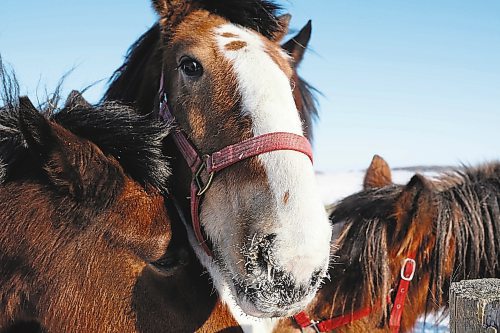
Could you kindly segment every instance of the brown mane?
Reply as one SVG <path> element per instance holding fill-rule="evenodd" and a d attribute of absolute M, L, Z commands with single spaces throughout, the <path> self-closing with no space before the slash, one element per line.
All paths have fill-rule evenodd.
<path fill-rule="evenodd" d="M 386 184 L 391 181 L 389 169 L 380 168 L 381 161 L 374 157 L 376 167 L 370 168 L 365 179 L 370 179 L 371 184 L 385 184 L 385 186 L 368 186 L 362 191 L 347 197 L 335 205 L 330 217 L 332 224 L 341 226 L 341 231 L 337 238 L 332 240 L 332 252 L 336 259 L 329 271 L 330 279 L 320 290 L 307 312 L 311 318 L 322 320 L 349 313 L 370 305 L 378 309 L 368 317 L 341 328 L 340 331 L 359 332 L 388 332 L 388 316 L 390 308 L 386 301 L 389 290 L 396 287 L 402 260 L 414 249 L 417 254 L 416 259 L 417 267 L 414 279 L 411 283 L 402 320 L 401 332 L 412 330 L 419 316 L 448 307 L 448 292 L 451 282 L 466 279 L 500 277 L 500 163 L 491 163 L 475 167 L 465 167 L 451 171 L 431 180 L 417 174 L 407 185 Z"/>

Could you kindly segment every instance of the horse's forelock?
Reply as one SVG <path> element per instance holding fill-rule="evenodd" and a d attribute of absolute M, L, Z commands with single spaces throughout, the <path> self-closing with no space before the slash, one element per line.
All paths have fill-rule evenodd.
<path fill-rule="evenodd" d="M 281 9 L 280 6 L 271 1 L 263 0 L 194 0 L 198 5 L 214 14 L 224 17 L 232 23 L 240 25 L 258 32 L 266 37 L 271 39 L 274 35 L 282 29 L 278 17 L 278 13 Z"/>
<path fill-rule="evenodd" d="M 223 17 L 233 23 L 256 31 L 270 39 L 274 38 L 278 33 L 284 29 L 278 17 L 278 13 L 282 8 L 272 1 L 266 0 L 194 0 L 190 2 L 166 0 L 153 0 L 154 7 L 160 16 L 160 22 L 162 22 L 162 29 L 164 33 L 170 34 L 177 24 L 182 21 L 183 17 L 193 10 L 202 9 L 206 10 L 213 14 Z"/>

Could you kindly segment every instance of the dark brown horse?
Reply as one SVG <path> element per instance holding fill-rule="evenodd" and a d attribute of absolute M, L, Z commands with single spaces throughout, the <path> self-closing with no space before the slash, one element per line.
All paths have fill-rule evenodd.
<path fill-rule="evenodd" d="M 91 106 L 77 93 L 73 93 L 63 109 L 51 115 L 40 114 L 26 97 L 18 100 L 13 92 L 0 112 L 0 239 L 0 332 L 122 332 L 201 331 L 240 330 L 225 307 L 205 288 L 209 277 L 200 275 L 199 266 L 186 264 L 197 260 L 178 247 L 170 248 L 171 236 L 177 230 L 171 228 L 164 197 L 170 172 L 168 160 L 162 152 L 163 141 L 170 131 L 167 125 L 138 114 L 134 109 L 115 103 L 107 103 L 98 107 Z M 2 77 L 5 88 L 9 86 L 7 77 Z"/>
<path fill-rule="evenodd" d="M 365 189 L 340 201 L 334 207 L 330 218 L 334 227 L 332 250 L 337 258 L 329 271 L 331 280 L 322 287 L 306 312 L 310 318 L 318 321 L 346 319 L 351 324 L 339 326 L 338 331 L 347 332 L 389 332 L 398 330 L 389 327 L 394 301 L 400 291 L 402 266 L 408 257 L 414 257 L 416 270 L 408 289 L 404 291 L 401 325 L 398 331 L 407 332 L 413 328 L 419 316 L 448 307 L 448 291 L 451 282 L 466 279 L 500 277 L 500 163 L 490 163 L 474 168 L 463 168 L 448 172 L 435 179 L 428 179 L 416 174 L 407 185 L 396 185 L 392 183 L 390 170 L 384 160 L 376 155 L 367 173 L 364 183 Z M 299 327 L 290 319 L 281 326 L 278 332 L 297 331 Z M 351 315 L 360 319 L 352 321 Z"/>
<path fill-rule="evenodd" d="M 133 103 L 144 115 L 159 105 L 158 93 L 162 77 L 169 107 L 177 121 L 178 128 L 185 134 L 201 156 L 214 153 L 224 147 L 260 135 L 277 132 L 286 132 L 301 136 L 310 134 L 314 107 L 308 87 L 297 75 L 295 69 L 300 62 L 310 36 L 310 24 L 294 38 L 280 46 L 281 40 L 287 31 L 289 15 L 278 16 L 278 7 L 270 1 L 258 0 L 221 1 L 217 0 L 154 0 L 153 5 L 161 19 L 133 45 L 124 64 L 116 73 L 104 99 Z M 284 316 L 296 312 L 312 299 L 327 268 L 329 257 L 330 227 L 316 187 L 313 169 L 308 157 L 298 152 L 280 150 L 246 159 L 216 174 L 203 198 L 199 214 L 201 225 L 214 256 L 207 256 L 193 235 L 193 230 L 189 225 L 188 232 L 192 246 L 203 264 L 207 268 L 220 295 L 242 322 L 241 309 L 248 314 L 261 317 Z M 188 221 L 191 172 L 170 138 L 165 149 L 172 157 L 172 192 Z M 204 183 L 209 178 L 202 174 Z"/>

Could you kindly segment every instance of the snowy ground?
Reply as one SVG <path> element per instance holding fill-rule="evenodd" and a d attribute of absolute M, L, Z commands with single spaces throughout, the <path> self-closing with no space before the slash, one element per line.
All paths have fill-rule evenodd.
<path fill-rule="evenodd" d="M 364 176 L 364 171 L 351 171 L 349 172 L 326 173 L 318 172 L 317 175 L 318 183 L 320 187 L 320 191 L 325 204 L 330 204 L 348 195 L 361 190 Z M 448 317 L 443 317 L 439 315 L 430 315 L 425 318 L 421 318 L 415 327 L 413 332 L 440 333 L 449 332 L 449 321 Z M 393 170 L 392 175 L 394 183 L 406 184 L 415 173 L 415 170 Z M 435 176 L 436 170 L 426 170 L 421 170 L 423 174 L 430 176 Z"/>

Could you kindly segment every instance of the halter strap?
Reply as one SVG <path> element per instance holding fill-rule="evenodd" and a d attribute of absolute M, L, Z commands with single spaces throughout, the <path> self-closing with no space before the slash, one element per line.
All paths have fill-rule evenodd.
<path fill-rule="evenodd" d="M 400 327 L 401 323 L 401 319 L 404 308 L 405 302 L 407 296 L 410 283 L 414 276 L 416 269 L 416 260 L 415 262 L 416 252 L 412 251 L 404 260 L 401 269 L 400 274 L 400 278 L 396 296 L 392 308 L 390 318 L 389 326 L 393 333 L 399 332 Z"/>
<path fill-rule="evenodd" d="M 389 325 L 392 333 L 398 333 L 401 325 L 401 319 L 409 286 L 414 276 L 416 269 L 416 252 L 412 250 L 403 261 L 401 269 L 397 291 L 391 311 Z M 368 316 L 375 310 L 380 307 L 380 301 L 376 305 L 365 307 L 359 310 L 347 314 L 321 321 L 317 321 L 313 320 L 303 311 L 292 317 L 302 330 L 310 327 L 316 332 L 328 332 L 356 321 Z"/>
<path fill-rule="evenodd" d="M 190 205 L 191 219 L 194 232 L 199 244 L 209 256 L 213 255 L 202 232 L 199 217 L 199 210 L 203 194 L 208 190 L 216 173 L 240 161 L 266 153 L 279 150 L 287 150 L 296 151 L 305 154 L 313 162 L 312 148 L 308 140 L 303 136 L 291 133 L 281 132 L 268 133 L 247 139 L 235 144 L 227 146 L 209 155 L 205 155 L 201 157 L 194 145 L 188 139 L 183 131 L 178 128 L 172 132 L 173 139 L 176 145 L 190 169 L 192 174 L 192 179 L 190 189 Z M 160 107 L 159 114 L 162 119 L 170 123 L 175 123 L 175 118 L 169 108 L 167 98 L 163 88 L 163 70 L 162 72 L 159 92 L 160 100 Z M 208 173 L 208 179 L 205 185 L 201 179 L 202 173 Z"/>

